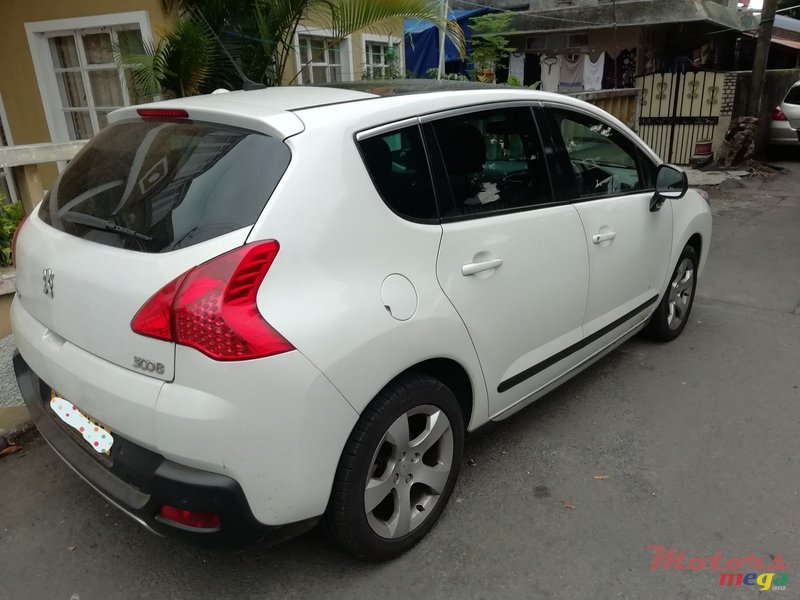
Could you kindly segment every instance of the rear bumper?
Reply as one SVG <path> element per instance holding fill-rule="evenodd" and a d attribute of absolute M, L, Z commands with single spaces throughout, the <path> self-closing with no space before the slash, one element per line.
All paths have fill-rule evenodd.
<path fill-rule="evenodd" d="M 787 146 L 800 146 L 800 141 L 798 141 L 798 130 L 792 128 L 789 122 L 785 121 L 772 121 L 770 128 L 770 142 L 772 145 Z"/>
<path fill-rule="evenodd" d="M 79 475 L 110 502 L 141 524 L 156 533 L 187 540 L 237 546 L 250 544 L 265 539 L 274 543 L 297 535 L 313 527 L 318 519 L 310 519 L 278 526 L 265 526 L 254 517 L 239 483 L 227 476 L 181 465 L 116 435 L 110 465 L 105 464 L 91 455 L 92 449 L 82 447 L 67 431 L 48 407 L 49 388 L 31 369 L 18 351 L 12 360 L 22 396 L 37 428 L 56 453 Z M 197 529 L 165 520 L 158 515 L 162 504 L 193 511 L 219 514 L 220 526 L 214 529 Z"/>

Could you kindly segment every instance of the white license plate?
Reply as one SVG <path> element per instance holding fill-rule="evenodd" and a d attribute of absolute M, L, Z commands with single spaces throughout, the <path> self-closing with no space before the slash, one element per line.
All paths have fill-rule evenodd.
<path fill-rule="evenodd" d="M 88 417 L 83 413 L 72 403 L 54 393 L 51 398 L 50 405 L 54 413 L 65 423 L 80 433 L 86 442 L 98 453 L 109 455 L 114 441 L 112 434 L 108 428 Z"/>

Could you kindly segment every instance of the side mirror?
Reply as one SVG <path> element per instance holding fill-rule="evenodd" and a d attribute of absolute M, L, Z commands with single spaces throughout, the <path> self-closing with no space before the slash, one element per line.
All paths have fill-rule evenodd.
<path fill-rule="evenodd" d="M 660 209 L 665 199 L 680 199 L 688 192 L 688 178 L 685 171 L 673 165 L 667 164 L 661 164 L 658 168 L 656 176 L 655 194 L 651 202 L 650 211 L 656 211 Z"/>

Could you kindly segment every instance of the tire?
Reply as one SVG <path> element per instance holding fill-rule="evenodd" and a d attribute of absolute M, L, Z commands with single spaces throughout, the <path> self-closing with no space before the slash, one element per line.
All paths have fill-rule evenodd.
<path fill-rule="evenodd" d="M 682 251 L 663 297 L 658 307 L 644 331 L 646 336 L 657 341 L 665 342 L 673 340 L 680 335 L 688 322 L 695 295 L 697 280 L 697 268 L 699 261 L 696 251 L 692 246 L 687 245 Z"/>
<path fill-rule="evenodd" d="M 325 519 L 328 531 L 335 542 L 348 552 L 362 559 L 381 561 L 393 558 L 410 549 L 431 529 L 441 514 L 454 488 L 462 458 L 464 438 L 464 422 L 459 403 L 450 389 L 434 378 L 419 373 L 398 378 L 385 387 L 362 414 L 346 444 L 335 475 L 331 497 Z"/>

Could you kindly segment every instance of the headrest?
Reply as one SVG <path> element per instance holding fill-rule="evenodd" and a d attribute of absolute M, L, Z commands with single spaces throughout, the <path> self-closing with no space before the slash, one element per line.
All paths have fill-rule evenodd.
<path fill-rule="evenodd" d="M 469 175 L 482 171 L 486 158 L 486 150 L 483 136 L 478 128 L 467 123 L 459 122 L 446 122 L 438 125 L 436 130 L 445 163 L 448 173 L 456 175 Z"/>
<path fill-rule="evenodd" d="M 373 177 L 384 177 L 391 173 L 392 169 L 392 158 L 391 151 L 387 142 L 380 137 L 373 137 L 362 141 L 361 146 L 368 169 Z"/>

